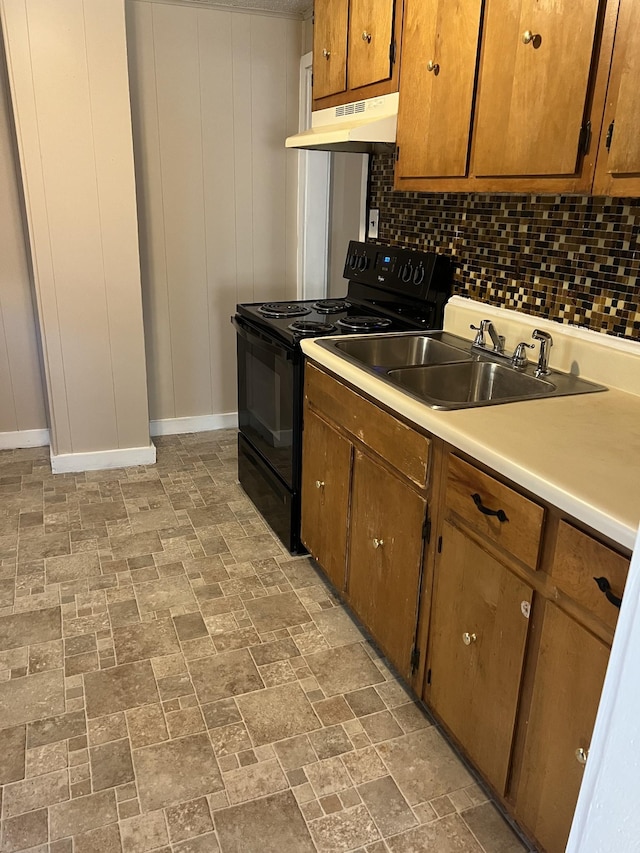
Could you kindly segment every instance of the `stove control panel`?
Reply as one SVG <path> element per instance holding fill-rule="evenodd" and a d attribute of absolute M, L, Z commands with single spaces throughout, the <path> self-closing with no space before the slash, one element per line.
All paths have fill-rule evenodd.
<path fill-rule="evenodd" d="M 349 280 L 371 285 L 394 294 L 400 294 L 425 300 L 432 289 L 440 291 L 449 289 L 451 278 L 451 259 L 436 253 L 355 241 L 351 241 L 348 247 L 344 270 L 344 277 Z"/>

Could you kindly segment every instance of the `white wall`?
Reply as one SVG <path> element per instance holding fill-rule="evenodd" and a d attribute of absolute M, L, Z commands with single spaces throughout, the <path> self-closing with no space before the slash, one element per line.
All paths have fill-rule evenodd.
<path fill-rule="evenodd" d="M 131 0 L 127 3 L 129 55 L 138 197 L 150 408 L 151 420 L 218 415 L 236 410 L 235 333 L 229 321 L 237 302 L 290 299 L 296 296 L 296 241 L 297 153 L 284 150 L 284 138 L 297 130 L 299 73 L 304 28 L 303 21 L 262 14 Z"/>
<path fill-rule="evenodd" d="M 155 457 L 149 438 L 135 192 L 125 30 L 124 0 L 0 0 L 3 34 L 24 197 L 42 348 L 53 456 L 65 457 L 65 464 L 77 464 L 66 457 L 103 451 L 126 450 L 145 449 L 139 460 Z"/>
<path fill-rule="evenodd" d="M 21 206 L 20 183 L 9 99 L 9 91 L 3 45 L 0 36 L 0 447 L 18 446 L 34 440 L 34 432 L 41 432 L 46 442 L 46 420 L 41 369 L 38 352 L 37 331 Z"/>

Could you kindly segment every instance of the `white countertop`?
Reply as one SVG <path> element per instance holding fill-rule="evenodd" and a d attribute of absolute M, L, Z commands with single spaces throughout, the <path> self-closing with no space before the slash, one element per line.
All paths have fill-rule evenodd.
<path fill-rule="evenodd" d="M 640 396 L 612 388 L 604 392 L 519 402 L 455 411 L 434 410 L 321 346 L 311 339 L 301 341 L 306 356 L 389 408 L 570 515 L 627 549 L 632 550 L 640 520 Z"/>

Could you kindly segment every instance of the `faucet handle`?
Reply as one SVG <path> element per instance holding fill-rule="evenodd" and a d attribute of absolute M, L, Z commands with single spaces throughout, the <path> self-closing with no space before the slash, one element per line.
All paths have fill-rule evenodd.
<path fill-rule="evenodd" d="M 470 323 L 470 329 L 477 332 L 476 336 L 473 343 L 474 346 L 485 347 L 486 345 L 484 336 L 488 325 L 490 321 L 486 319 L 480 320 L 480 325 L 476 326 Z"/>
<path fill-rule="evenodd" d="M 530 344 L 523 341 L 516 346 L 511 361 L 512 366 L 517 369 L 524 369 L 528 363 L 528 359 L 525 350 L 527 348 L 533 349 L 535 348 L 534 344 Z"/>

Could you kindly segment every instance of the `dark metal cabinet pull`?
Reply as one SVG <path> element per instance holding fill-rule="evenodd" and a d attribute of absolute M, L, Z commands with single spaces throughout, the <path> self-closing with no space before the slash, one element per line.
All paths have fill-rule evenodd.
<path fill-rule="evenodd" d="M 609 602 L 618 609 L 620 608 L 622 599 L 614 594 L 611 590 L 611 586 L 607 578 L 603 576 L 598 578 L 594 577 L 593 579 L 598 586 L 601 592 L 603 592 Z"/>
<path fill-rule="evenodd" d="M 475 493 L 470 496 L 471 497 L 479 511 L 484 514 L 490 516 L 495 516 L 501 523 L 506 522 L 509 520 L 503 509 L 493 510 L 488 508 L 483 505 L 482 500 L 479 494 Z"/>

